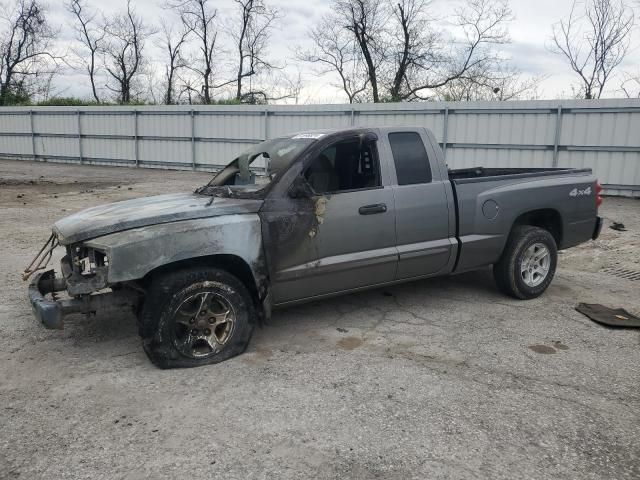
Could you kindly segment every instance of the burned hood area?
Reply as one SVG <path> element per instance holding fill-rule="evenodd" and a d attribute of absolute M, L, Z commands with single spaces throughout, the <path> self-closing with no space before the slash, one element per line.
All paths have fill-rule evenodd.
<path fill-rule="evenodd" d="M 109 234 L 131 229 L 166 223 L 225 215 L 255 213 L 261 208 L 262 201 L 258 199 L 247 199 L 215 197 L 193 193 L 178 193 L 140 198 L 102 205 L 84 210 L 64 218 L 55 223 L 54 230 L 62 244 L 71 244 Z"/>

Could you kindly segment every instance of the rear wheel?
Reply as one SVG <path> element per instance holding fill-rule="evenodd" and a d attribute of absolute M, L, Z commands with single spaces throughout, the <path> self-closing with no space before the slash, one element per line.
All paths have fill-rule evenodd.
<path fill-rule="evenodd" d="M 220 362 L 241 353 L 246 349 L 254 327 L 255 310 L 251 296 L 242 282 L 228 272 L 213 268 L 180 270 L 156 278 L 148 290 L 141 316 L 141 332 L 145 351 L 152 362 L 162 368 L 191 367 Z"/>
<path fill-rule="evenodd" d="M 553 237 L 548 231 L 538 227 L 530 226 L 518 226 L 513 229 L 511 233 L 501 259 L 493 266 L 494 276 L 499 289 L 508 295 L 521 299 L 529 299 L 537 297 L 545 291 L 553 279 L 557 263 L 557 246 Z"/>

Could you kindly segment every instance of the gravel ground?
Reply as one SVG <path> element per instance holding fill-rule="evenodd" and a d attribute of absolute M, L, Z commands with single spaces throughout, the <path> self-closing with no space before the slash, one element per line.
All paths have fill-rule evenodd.
<path fill-rule="evenodd" d="M 497 293 L 489 270 L 392 287 L 276 311 L 270 325 L 256 332 L 247 353 L 219 365 L 187 370 L 162 371 L 152 366 L 141 349 L 133 316 L 125 312 L 68 321 L 64 331 L 46 331 L 33 319 L 20 273 L 47 237 L 53 221 L 79 209 L 106 202 L 169 191 L 191 190 L 209 178 L 209 174 L 0 161 L 0 479 L 83 478 L 220 478 L 231 479 L 292 478 L 511 479 L 516 478 L 635 479 L 640 477 L 640 369 L 640 331 L 603 328 L 573 310 L 578 301 L 600 303 L 640 314 L 640 282 L 615 276 L 617 268 L 640 271 L 640 201 L 607 197 L 601 211 L 608 220 L 625 223 L 626 233 L 604 228 L 601 239 L 562 253 L 556 278 L 544 297 L 523 303 Z"/>

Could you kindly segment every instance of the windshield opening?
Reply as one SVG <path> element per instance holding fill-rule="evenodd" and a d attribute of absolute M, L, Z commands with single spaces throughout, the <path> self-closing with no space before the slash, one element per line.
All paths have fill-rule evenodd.
<path fill-rule="evenodd" d="M 289 137 L 283 137 L 267 140 L 252 146 L 242 153 L 218 173 L 214 177 L 208 184 L 200 188 L 195 192 L 208 195 L 241 196 L 259 196 L 262 191 L 276 179 L 278 175 L 286 169 L 296 157 L 312 143 L 325 134 L 300 134 Z"/>

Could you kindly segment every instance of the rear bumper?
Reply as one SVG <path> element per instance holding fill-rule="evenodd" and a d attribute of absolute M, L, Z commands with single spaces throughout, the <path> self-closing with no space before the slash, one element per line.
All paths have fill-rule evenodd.
<path fill-rule="evenodd" d="M 39 322 L 49 329 L 63 329 L 65 316 L 71 314 L 84 313 L 82 314 L 94 313 L 99 310 L 116 307 L 135 307 L 140 299 L 140 295 L 136 292 L 129 290 L 121 290 L 58 300 L 48 299 L 45 295 L 66 289 L 66 283 L 64 279 L 56 278 L 53 270 L 49 270 L 34 277 L 29 286 L 28 293 L 34 315 Z"/>
<path fill-rule="evenodd" d="M 596 223 L 593 234 L 592 235 L 592 239 L 595 240 L 598 238 L 601 232 L 603 225 L 603 218 L 598 216 L 596 218 Z"/>

